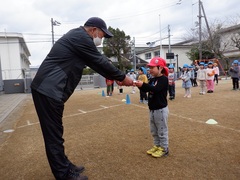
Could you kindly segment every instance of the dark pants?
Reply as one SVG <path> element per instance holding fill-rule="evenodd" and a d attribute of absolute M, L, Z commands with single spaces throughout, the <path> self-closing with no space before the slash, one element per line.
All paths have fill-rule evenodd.
<path fill-rule="evenodd" d="M 140 100 L 148 100 L 147 93 L 144 91 L 140 90 Z"/>
<path fill-rule="evenodd" d="M 239 79 L 237 78 L 232 78 L 233 89 L 239 89 Z"/>
<path fill-rule="evenodd" d="M 169 85 L 169 93 L 170 99 L 175 99 L 175 84 L 171 85 Z"/>
<path fill-rule="evenodd" d="M 71 162 L 70 162 L 65 154 L 64 149 L 63 143 L 64 143 L 63 135 L 63 131 L 62 118 L 64 107 L 64 103 L 62 102 L 57 101 L 46 96 L 41 94 L 34 90 L 32 90 L 32 95 L 35 106 L 38 116 L 40 123 L 45 144 L 45 147 L 46 153 L 52 172 L 57 180 L 61 180 L 62 179 L 66 176 L 71 165 Z"/>
<path fill-rule="evenodd" d="M 218 74 L 215 74 L 214 77 L 214 83 L 216 80 L 216 84 L 218 84 Z"/>
<path fill-rule="evenodd" d="M 193 80 L 193 85 L 194 87 L 198 86 L 197 80 L 196 76 Z"/>
<path fill-rule="evenodd" d="M 192 86 L 194 87 L 194 79 L 192 78 L 190 78 Z"/>
<path fill-rule="evenodd" d="M 112 96 L 113 90 L 112 89 L 112 85 L 107 85 L 107 94 L 108 96 Z"/>

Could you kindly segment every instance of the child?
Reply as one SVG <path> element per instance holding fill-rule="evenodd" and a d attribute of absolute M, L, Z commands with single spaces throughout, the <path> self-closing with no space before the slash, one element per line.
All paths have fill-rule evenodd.
<path fill-rule="evenodd" d="M 119 94 L 123 94 L 123 87 L 118 85 L 119 93 Z"/>
<path fill-rule="evenodd" d="M 214 78 L 215 72 L 213 68 L 213 62 L 209 61 L 208 64 L 208 68 L 206 69 L 207 77 L 207 93 L 213 93 L 214 89 Z"/>
<path fill-rule="evenodd" d="M 234 60 L 233 62 L 233 66 L 231 67 L 229 71 L 230 71 L 231 77 L 232 78 L 233 90 L 238 90 L 239 88 L 239 73 L 238 60 Z"/>
<path fill-rule="evenodd" d="M 207 69 L 208 68 L 208 64 L 204 64 L 204 69 Z"/>
<path fill-rule="evenodd" d="M 152 77 L 150 73 L 150 68 L 147 68 L 147 77 L 149 82 Z"/>
<path fill-rule="evenodd" d="M 113 88 L 112 87 L 114 83 L 114 80 L 112 80 L 106 79 L 107 91 L 107 97 L 109 96 L 113 96 L 112 95 Z"/>
<path fill-rule="evenodd" d="M 216 85 L 218 85 L 218 82 L 219 70 L 217 63 L 214 63 L 214 68 L 213 68 L 215 72 L 214 79 L 214 83 L 216 80 Z"/>
<path fill-rule="evenodd" d="M 144 83 L 148 83 L 148 80 L 146 74 L 146 69 L 143 67 L 142 66 L 139 70 L 139 73 L 138 80 L 144 82 Z M 146 92 L 140 89 L 140 103 L 148 104 L 146 103 L 148 103 L 148 99 L 147 94 Z"/>
<path fill-rule="evenodd" d="M 169 84 L 169 100 L 171 100 L 175 99 L 175 87 L 176 75 L 174 71 L 174 67 L 171 63 L 168 68 L 169 68 L 168 80 Z"/>
<path fill-rule="evenodd" d="M 192 87 L 194 87 L 194 71 L 193 66 L 190 65 L 188 68 L 191 75 L 190 79 L 191 81 Z"/>
<path fill-rule="evenodd" d="M 190 88 L 192 87 L 191 80 L 190 81 L 191 76 L 190 71 L 188 69 L 188 65 L 186 64 L 184 64 L 182 70 L 183 70 L 181 75 L 180 78 L 181 80 L 182 78 L 182 87 L 185 88 L 185 93 L 184 97 L 191 98 L 191 90 Z"/>
<path fill-rule="evenodd" d="M 129 77 L 134 81 L 136 81 L 136 75 L 134 71 L 134 69 L 131 69 L 130 73 L 129 71 Z M 135 88 L 136 87 L 132 86 L 132 94 L 135 94 Z"/>
<path fill-rule="evenodd" d="M 197 72 L 197 80 L 199 81 L 200 87 L 200 93 L 198 94 L 203 95 L 204 95 L 206 91 L 206 77 L 207 79 L 206 69 L 204 69 L 204 63 L 202 62 L 200 62 L 198 71 Z"/>
<path fill-rule="evenodd" d="M 154 145 L 151 149 L 147 151 L 147 154 L 151 155 L 156 158 L 169 155 L 168 142 L 168 124 L 167 126 L 169 112 L 168 107 L 167 101 L 168 85 L 168 69 L 166 66 L 166 61 L 160 57 L 156 57 L 152 59 L 148 65 L 150 69 L 150 72 L 152 76 L 148 84 L 138 80 L 135 84 L 141 90 L 149 92 L 149 100 L 148 107 L 149 105 L 150 128 L 151 132 L 154 141 Z"/>
<path fill-rule="evenodd" d="M 197 87 L 198 86 L 197 79 L 197 70 L 198 70 L 196 66 L 195 66 L 193 70 L 194 72 L 194 80 L 193 81 L 194 87 Z"/>

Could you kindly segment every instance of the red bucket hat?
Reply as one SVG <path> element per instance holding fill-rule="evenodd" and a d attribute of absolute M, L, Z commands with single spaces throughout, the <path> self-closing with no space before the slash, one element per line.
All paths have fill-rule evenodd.
<path fill-rule="evenodd" d="M 147 63 L 147 66 L 156 67 L 154 66 L 159 67 L 163 67 L 163 69 L 162 73 L 166 76 L 168 76 L 168 68 L 166 66 L 166 62 L 163 58 L 159 57 L 155 57 L 151 59 L 149 63 L 148 65 Z"/>

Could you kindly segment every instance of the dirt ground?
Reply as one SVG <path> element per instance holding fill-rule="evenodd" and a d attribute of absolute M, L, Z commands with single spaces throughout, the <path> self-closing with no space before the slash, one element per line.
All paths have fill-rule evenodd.
<path fill-rule="evenodd" d="M 236 180 L 240 178 L 240 91 L 232 91 L 231 80 L 220 80 L 213 94 L 199 95 L 199 87 L 192 87 L 192 98 L 183 98 L 184 92 L 180 81 L 177 82 L 176 93 L 176 99 L 169 102 L 169 143 L 170 153 L 168 157 L 160 158 L 154 158 L 146 154 L 146 150 L 152 147 L 153 141 L 149 130 L 148 109 L 147 105 L 138 103 L 139 99 L 139 92 L 131 94 L 131 87 L 124 87 L 124 94 L 118 96 L 116 87 L 112 97 L 102 97 L 102 89 L 76 91 L 65 105 L 64 124 L 65 151 L 70 160 L 77 165 L 84 165 L 86 169 L 83 174 L 88 176 L 90 180 L 133 180 L 188 179 L 204 180 L 208 179 L 227 180 Z M 53 180 L 54 178 L 50 170 L 45 153 L 42 135 L 30 94 L 0 126 L 0 180 Z M 219 124 L 211 125 L 204 123 L 209 119 L 215 119 Z M 121 100 L 126 99 L 126 93 L 130 96 L 131 104 L 127 104 Z M 8 129 L 14 129 L 13 133 L 2 133 Z"/>

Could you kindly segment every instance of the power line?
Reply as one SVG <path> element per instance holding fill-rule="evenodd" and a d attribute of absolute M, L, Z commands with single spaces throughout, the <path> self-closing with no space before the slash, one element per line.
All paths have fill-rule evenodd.
<path fill-rule="evenodd" d="M 111 21 L 121 19 L 129 18 L 143 15 L 152 13 L 158 11 L 169 8 L 174 6 L 182 4 L 180 0 L 172 0 L 170 3 L 168 0 L 168 3 L 163 5 L 159 8 L 150 9 L 145 11 L 136 13 L 136 12 L 133 14 L 126 15 L 126 13 L 123 13 L 123 15 L 121 15 L 114 17 L 109 18 L 105 18 L 106 21 Z M 74 21 L 60 21 L 66 24 L 79 24 L 79 22 L 83 22 L 83 20 L 78 20 Z"/>

